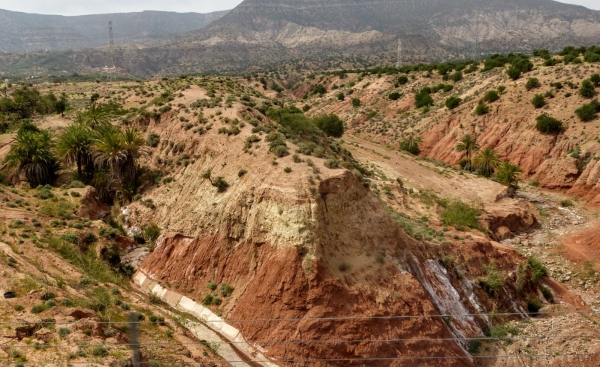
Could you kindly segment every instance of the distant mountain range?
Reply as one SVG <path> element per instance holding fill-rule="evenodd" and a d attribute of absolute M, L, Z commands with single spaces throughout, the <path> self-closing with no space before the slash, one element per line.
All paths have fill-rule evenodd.
<path fill-rule="evenodd" d="M 153 11 L 148 11 L 133 13 L 106 14 L 77 16 L 66 16 L 31 14 L 4 10 L 0 10 L 0 52 L 39 51 L 62 51 L 98 47 L 109 43 L 108 21 L 113 21 L 114 40 L 116 44 L 133 43 L 142 43 L 173 34 L 202 29 L 212 22 L 225 15 L 227 11 L 204 14 L 192 13 L 180 13 Z"/>
<path fill-rule="evenodd" d="M 310 59 L 313 67 L 332 67 L 331 58 L 362 60 L 394 61 L 399 40 L 402 44 L 403 60 L 407 62 L 472 58 L 495 52 L 529 51 L 542 47 L 556 50 L 566 45 L 586 45 L 600 42 L 600 12 L 579 6 L 569 5 L 549 0 L 261 0 L 246 0 L 226 14 L 212 14 L 213 21 L 204 28 L 158 38 L 159 31 L 143 36 L 132 30 L 129 39 L 120 39 L 121 42 L 139 42 L 133 47 L 122 47 L 117 53 L 117 63 L 120 68 L 136 75 L 199 73 L 210 71 L 239 70 L 270 65 L 289 60 Z M 32 65 L 44 65 L 45 70 L 54 71 L 75 68 L 91 70 L 108 64 L 105 50 L 95 49 L 57 55 L 0 56 L 0 61 L 16 67 L 10 70 L 26 70 Z M 161 28 L 160 16 L 156 15 L 153 29 L 161 29 L 164 33 L 175 32 L 175 28 Z M 142 44 L 136 37 L 154 38 Z M 113 18 L 117 35 L 117 24 L 125 23 Z M 104 18 L 100 23 L 105 24 L 108 18 Z"/>

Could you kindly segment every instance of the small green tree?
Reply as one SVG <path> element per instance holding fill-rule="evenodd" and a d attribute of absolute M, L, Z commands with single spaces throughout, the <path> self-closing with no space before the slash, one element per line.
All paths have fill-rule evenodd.
<path fill-rule="evenodd" d="M 535 95 L 531 102 L 532 102 L 533 106 L 537 109 L 544 107 L 546 104 L 545 98 L 543 94 L 539 94 Z"/>
<path fill-rule="evenodd" d="M 9 169 L 15 169 L 17 177 L 23 172 L 31 187 L 35 187 L 51 183 L 56 177 L 56 173 L 59 168 L 58 162 L 54 154 L 54 148 L 55 144 L 52 138 L 51 131 L 26 128 L 22 127 L 19 131 L 9 150 L 5 160 Z"/>
<path fill-rule="evenodd" d="M 358 98 L 353 98 L 352 101 L 352 106 L 355 108 L 359 107 L 361 104 L 361 100 Z"/>
<path fill-rule="evenodd" d="M 321 130 L 328 136 L 336 137 L 337 138 L 341 137 L 344 133 L 344 125 L 340 118 L 336 114 L 327 115 L 318 117 L 313 120 L 316 126 Z"/>
<path fill-rule="evenodd" d="M 344 101 L 345 97 L 345 94 L 343 92 L 339 92 L 337 95 L 337 99 L 341 101 Z"/>
<path fill-rule="evenodd" d="M 398 84 L 400 85 L 404 85 L 408 83 L 408 77 L 404 75 L 402 75 L 398 77 Z"/>
<path fill-rule="evenodd" d="M 518 188 L 519 176 L 523 171 L 519 166 L 514 164 L 509 161 L 504 161 L 498 168 L 495 177 L 498 182 L 510 188 L 514 189 Z"/>
<path fill-rule="evenodd" d="M 598 73 L 594 74 L 590 77 L 590 80 L 594 85 L 596 87 L 600 86 L 600 74 L 596 74 Z"/>
<path fill-rule="evenodd" d="M 474 167 L 478 173 L 485 177 L 490 177 L 498 167 L 500 164 L 500 159 L 494 149 L 490 148 L 485 148 L 478 153 L 474 158 L 473 163 Z"/>

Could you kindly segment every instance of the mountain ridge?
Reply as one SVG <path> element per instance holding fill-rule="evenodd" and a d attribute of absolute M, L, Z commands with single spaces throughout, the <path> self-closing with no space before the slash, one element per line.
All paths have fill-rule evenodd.
<path fill-rule="evenodd" d="M 34 51 L 40 50 L 61 51 L 72 49 L 81 49 L 98 47 L 109 43 L 108 28 L 108 22 L 113 21 L 115 44 L 134 43 L 142 43 L 173 34 L 201 29 L 228 12 L 222 11 L 204 14 L 196 13 L 182 13 L 155 11 L 149 11 L 125 13 L 114 13 L 72 16 L 35 14 L 11 11 L 0 9 L 0 51 L 7 52 Z"/>

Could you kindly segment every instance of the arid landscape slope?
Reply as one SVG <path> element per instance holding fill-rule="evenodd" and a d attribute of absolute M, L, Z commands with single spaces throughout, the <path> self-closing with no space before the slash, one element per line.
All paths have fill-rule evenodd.
<path fill-rule="evenodd" d="M 570 117 L 578 106 L 592 101 L 578 97 L 579 90 L 597 70 L 597 63 L 544 66 L 545 61 L 533 59 L 532 69 L 515 81 L 507 80 L 505 66 L 483 72 L 484 64 L 472 64 L 475 70 L 449 81 L 435 69 L 419 71 L 380 70 L 312 74 L 287 91 L 263 87 L 282 81 L 262 74 L 239 80 L 223 77 L 185 77 L 139 82 L 40 84 L 30 88 L 65 96 L 69 103 L 65 116 L 33 113 L 33 127 L 14 114 L 7 117 L 0 149 L 9 165 L 4 165 L 0 212 L 6 224 L 1 239 L 2 288 L 9 297 L 0 301 L 3 320 L 16 320 L 28 329 L 5 328 L 0 361 L 40 363 L 50 357 L 52 362 L 128 363 L 128 328 L 101 329 L 115 321 L 126 323 L 126 311 L 133 310 L 142 324 L 141 353 L 148 362 L 164 366 L 188 364 L 290 366 L 517 366 L 527 359 L 534 365 L 597 364 L 600 350 L 596 309 L 600 304 L 595 258 L 571 256 L 570 245 L 588 239 L 595 223 L 595 195 L 576 195 L 595 186 L 575 184 L 593 163 L 596 118 L 584 123 Z M 78 171 L 75 160 L 64 159 L 53 185 L 32 187 L 9 169 L 19 137 L 50 128 L 60 152 L 64 135 L 77 129 L 90 129 L 95 167 L 117 177 L 104 184 L 100 175 L 84 184 L 90 163 Z M 482 150 L 493 147 L 498 156 L 522 167 L 524 172 L 505 185 L 501 177 L 461 169 L 456 147 L 465 134 L 471 134 Z M 541 134 L 533 123 L 542 111 L 564 121 L 560 133 Z M 129 171 L 112 171 L 129 157 L 137 157 L 138 185 L 126 186 Z M 109 157 L 106 136 L 132 136 L 131 144 Z M 581 168 L 567 178 L 544 175 L 548 168 L 572 163 Z M 489 90 L 501 90 L 486 112 L 477 116 L 473 111 Z M 431 103 L 416 109 L 414 96 L 441 83 L 452 86 L 429 92 Z M 536 110 L 530 103 L 536 93 L 545 95 L 546 109 Z M 406 140 L 411 137 L 421 150 L 418 155 L 407 152 Z M 26 93 L 15 84 L 6 91 L 9 99 Z M 570 156 L 578 147 L 585 164 Z M 52 354 L 61 343 L 73 348 Z M 452 95 L 461 98 L 455 105 L 445 103 Z M 24 169 L 22 179 L 37 179 Z M 41 329 L 45 322 L 57 326 Z"/>

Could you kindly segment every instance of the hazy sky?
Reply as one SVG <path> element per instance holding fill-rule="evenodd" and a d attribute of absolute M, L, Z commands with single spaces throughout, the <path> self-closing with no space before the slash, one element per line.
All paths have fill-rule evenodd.
<path fill-rule="evenodd" d="M 241 0 L 125 0 L 54 0 L 50 1 L 46 0 L 0 0 L 0 9 L 4 9 L 32 13 L 50 14 L 73 15 L 105 13 L 128 12 L 132 12 L 146 10 L 159 10 L 181 12 L 199 12 L 204 13 L 219 10 L 231 9 L 241 2 Z M 582 5 L 594 9 L 600 10 L 600 0 L 561 0 L 561 2 Z"/>

